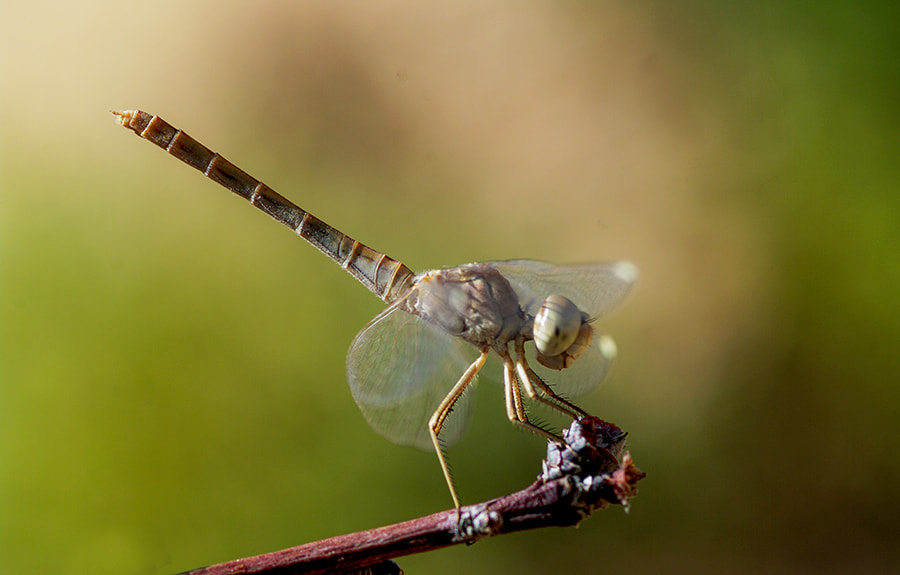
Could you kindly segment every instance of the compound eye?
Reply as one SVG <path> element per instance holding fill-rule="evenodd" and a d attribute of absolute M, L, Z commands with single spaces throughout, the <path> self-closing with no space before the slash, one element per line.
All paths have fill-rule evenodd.
<path fill-rule="evenodd" d="M 582 313 L 572 301 L 562 296 L 553 294 L 547 297 L 536 315 L 534 321 L 533 332 L 536 349 L 545 356 L 556 356 L 566 351 L 575 341 L 582 323 Z"/>

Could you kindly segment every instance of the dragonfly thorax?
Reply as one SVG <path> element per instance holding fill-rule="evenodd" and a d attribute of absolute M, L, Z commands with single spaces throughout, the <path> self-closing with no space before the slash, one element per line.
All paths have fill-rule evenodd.
<path fill-rule="evenodd" d="M 460 337 L 481 350 L 505 346 L 516 338 L 531 333 L 530 318 L 521 308 L 517 295 L 506 278 L 491 266 L 483 264 L 468 264 L 462 266 L 426 272 L 417 277 L 411 296 L 416 300 L 410 303 L 415 313 L 423 319 L 439 326 L 451 334 Z"/>

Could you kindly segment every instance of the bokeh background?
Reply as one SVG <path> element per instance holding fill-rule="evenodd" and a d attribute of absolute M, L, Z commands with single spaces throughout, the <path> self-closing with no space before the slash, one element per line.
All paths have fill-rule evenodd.
<path fill-rule="evenodd" d="M 304 242 L 193 171 L 115 124 L 108 109 L 137 107 L 160 114 L 333 225 L 419 270 L 473 261 L 525 257 L 562 262 L 631 259 L 642 269 L 641 285 L 626 305 L 604 323 L 619 345 L 620 359 L 608 383 L 580 403 L 630 432 L 630 450 L 648 476 L 629 516 L 610 508 L 580 526 L 508 536 L 401 560 L 408 573 L 758 573 L 894 573 L 900 562 L 900 104 L 900 10 L 889 2 L 453 2 L 63 2 L 5 2 L 0 10 L 0 163 L 0 572 L 12 574 L 171 573 L 421 516 L 450 506 L 434 455 L 392 445 L 368 429 L 344 383 L 344 354 L 355 333 L 381 308 L 377 300 Z M 462 498 L 471 503 L 522 488 L 537 475 L 544 444 L 506 423 L 499 388 L 481 385 L 473 428 L 450 454 Z"/>

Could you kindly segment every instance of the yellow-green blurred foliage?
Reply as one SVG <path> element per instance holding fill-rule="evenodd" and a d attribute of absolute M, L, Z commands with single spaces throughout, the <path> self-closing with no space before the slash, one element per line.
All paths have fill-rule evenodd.
<path fill-rule="evenodd" d="M 900 561 L 900 348 L 900 107 L 898 9 L 888 2 L 454 2 L 94 2 L 7 2 L 0 9 L 0 347 L 0 572 L 13 574 L 170 573 L 432 513 L 451 504 L 434 456 L 388 443 L 369 430 L 347 391 L 343 362 L 351 338 L 380 308 L 378 301 L 315 250 L 200 175 L 115 124 L 107 109 L 137 107 L 160 114 L 331 224 L 418 269 L 522 256 L 563 262 L 628 258 L 640 265 L 643 279 L 629 303 L 604 324 L 619 342 L 620 360 L 608 384 L 581 401 L 589 410 L 628 429 L 633 457 L 648 474 L 629 516 L 610 508 L 576 529 L 521 534 L 402 560 L 409 573 L 893 572 Z M 472 430 L 450 453 L 462 498 L 471 503 L 523 487 L 537 475 L 544 443 L 507 425 L 498 388 L 482 384 Z"/>

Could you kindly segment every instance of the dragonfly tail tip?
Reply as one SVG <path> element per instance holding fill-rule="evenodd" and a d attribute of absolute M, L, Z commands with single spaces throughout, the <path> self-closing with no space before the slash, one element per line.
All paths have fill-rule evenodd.
<path fill-rule="evenodd" d="M 138 113 L 133 110 L 109 110 L 115 116 L 117 121 L 122 125 L 127 127 L 132 118 Z"/>

